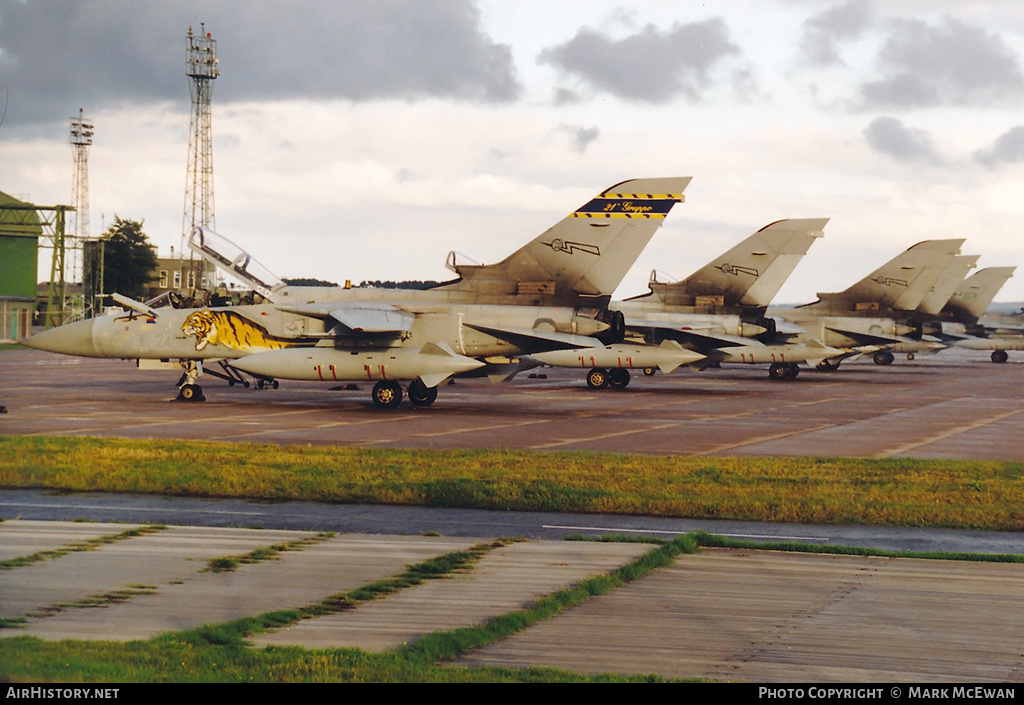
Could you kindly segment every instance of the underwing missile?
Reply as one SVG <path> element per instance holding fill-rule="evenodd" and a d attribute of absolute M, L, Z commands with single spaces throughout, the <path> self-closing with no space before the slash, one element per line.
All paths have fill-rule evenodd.
<path fill-rule="evenodd" d="M 619 368 L 632 369 L 657 368 L 666 373 L 673 372 L 677 367 L 704 359 L 704 355 L 684 348 L 674 341 L 666 340 L 659 346 L 630 344 L 625 343 L 593 348 L 562 350 L 530 355 L 532 359 L 538 360 L 546 364 L 559 367 L 600 368 Z"/>
<path fill-rule="evenodd" d="M 274 378 L 327 381 L 378 380 L 422 380 L 427 387 L 434 387 L 453 375 L 483 367 L 483 362 L 457 354 L 445 343 L 429 343 L 418 349 L 394 348 L 379 350 L 338 350 L 331 348 L 296 348 L 271 351 L 250 355 L 233 362 L 232 366 L 254 375 Z"/>

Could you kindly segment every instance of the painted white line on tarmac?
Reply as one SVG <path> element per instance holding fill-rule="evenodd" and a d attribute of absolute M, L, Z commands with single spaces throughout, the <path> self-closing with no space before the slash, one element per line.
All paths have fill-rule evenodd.
<path fill-rule="evenodd" d="M 601 531 L 627 533 L 660 534 L 682 535 L 693 532 L 691 530 L 664 530 L 642 529 L 628 529 L 612 527 L 575 526 L 569 525 L 541 525 L 545 529 L 574 530 Z M 751 534 L 744 534 L 709 532 L 717 535 L 734 538 L 765 539 L 788 540 L 815 541 L 827 542 L 832 539 L 824 537 Z"/>

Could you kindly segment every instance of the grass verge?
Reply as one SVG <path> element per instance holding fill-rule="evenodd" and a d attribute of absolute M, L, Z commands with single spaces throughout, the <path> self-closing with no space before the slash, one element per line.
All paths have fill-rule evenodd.
<path fill-rule="evenodd" d="M 0 436 L 0 487 L 304 500 L 536 511 L 555 511 L 795 522 L 917 526 L 1010 530 L 1024 530 L 1024 467 L 1021 463 L 942 460 L 825 458 L 734 458 L 655 456 L 569 452 L 553 453 L 489 450 L 397 450 L 150 440 Z"/>

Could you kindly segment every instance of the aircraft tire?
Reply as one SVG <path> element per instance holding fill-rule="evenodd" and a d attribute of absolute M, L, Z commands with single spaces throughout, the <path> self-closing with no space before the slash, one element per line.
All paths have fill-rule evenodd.
<path fill-rule="evenodd" d="M 623 389 L 629 384 L 630 378 L 630 374 L 628 370 L 624 368 L 613 368 L 609 370 L 608 377 L 608 382 L 611 387 L 617 389 Z"/>
<path fill-rule="evenodd" d="M 790 380 L 794 379 L 799 375 L 800 371 L 799 366 L 795 363 L 785 363 L 785 370 L 784 379 Z"/>
<path fill-rule="evenodd" d="M 894 360 L 894 356 L 891 352 L 883 350 L 875 353 L 872 360 L 878 365 L 885 366 L 892 364 Z"/>
<path fill-rule="evenodd" d="M 1003 350 L 994 350 L 991 354 L 991 358 L 992 362 L 997 363 L 1005 363 L 1008 359 L 1008 353 Z"/>
<path fill-rule="evenodd" d="M 196 402 L 205 401 L 205 397 L 202 392 L 202 388 L 198 385 L 192 384 L 184 384 L 179 390 L 178 399 L 189 402 Z"/>
<path fill-rule="evenodd" d="M 388 409 L 398 408 L 402 400 L 403 394 L 401 386 L 396 382 L 388 380 L 382 380 L 376 383 L 371 393 L 373 404 L 379 408 Z"/>
<path fill-rule="evenodd" d="M 437 387 L 427 387 L 421 380 L 417 379 L 409 383 L 408 394 L 410 402 L 418 406 L 427 406 L 431 404 L 436 400 L 438 392 Z"/>
<path fill-rule="evenodd" d="M 773 380 L 781 380 L 787 378 L 787 367 L 785 363 L 772 363 L 769 368 L 769 378 Z"/>
<path fill-rule="evenodd" d="M 815 368 L 817 371 L 826 372 L 832 372 L 836 371 L 839 367 L 839 363 L 834 363 L 828 360 L 823 360 L 817 364 Z"/>
<path fill-rule="evenodd" d="M 609 374 L 604 368 L 594 368 L 588 372 L 586 379 L 588 387 L 592 389 L 602 389 L 608 386 L 609 382 Z"/>
<path fill-rule="evenodd" d="M 643 370 L 644 375 L 647 376 L 653 376 L 656 374 L 657 368 L 653 367 L 645 367 Z"/>

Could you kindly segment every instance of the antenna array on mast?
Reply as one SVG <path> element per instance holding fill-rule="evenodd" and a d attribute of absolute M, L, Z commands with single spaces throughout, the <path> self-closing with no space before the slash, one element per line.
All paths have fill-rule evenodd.
<path fill-rule="evenodd" d="M 197 37 L 189 27 L 187 38 L 186 72 L 191 80 L 190 85 L 192 104 L 186 186 L 185 208 L 182 233 L 182 252 L 186 241 L 195 226 L 214 227 L 214 217 L 211 104 L 213 82 L 220 74 L 216 52 L 216 42 L 201 23 L 201 31 Z"/>

